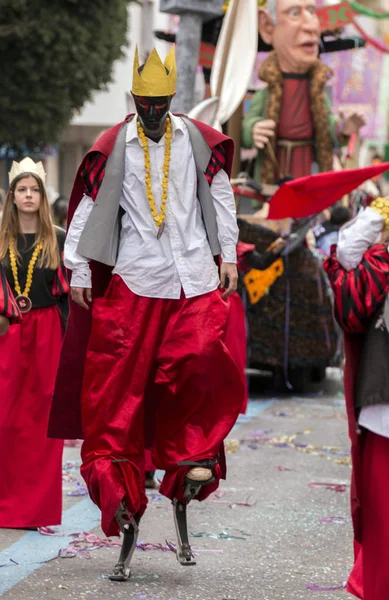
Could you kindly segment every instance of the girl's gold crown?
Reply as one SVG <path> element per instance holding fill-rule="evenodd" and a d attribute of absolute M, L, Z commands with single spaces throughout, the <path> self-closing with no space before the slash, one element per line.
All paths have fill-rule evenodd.
<path fill-rule="evenodd" d="M 24 173 L 31 173 L 36 175 L 42 180 L 43 184 L 45 183 L 46 175 L 41 161 L 36 163 L 29 157 L 25 157 L 20 163 L 13 161 L 9 175 L 9 184 L 18 176 Z"/>

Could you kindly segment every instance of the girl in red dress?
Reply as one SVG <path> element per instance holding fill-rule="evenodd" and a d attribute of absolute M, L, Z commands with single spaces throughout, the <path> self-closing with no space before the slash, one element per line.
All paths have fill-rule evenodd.
<path fill-rule="evenodd" d="M 3 268 L 3 289 L 8 290 L 6 279 L 23 318 L 0 337 L 0 388 L 1 392 L 0 417 L 0 528 L 32 528 L 60 524 L 62 508 L 62 459 L 63 441 L 47 439 L 47 425 L 63 334 L 63 318 L 67 302 L 68 285 L 61 259 L 65 235 L 63 231 L 54 227 L 50 215 L 50 209 L 44 185 L 45 174 L 42 165 L 27 158 L 18 164 L 14 162 L 10 174 L 10 188 L 7 195 L 0 231 L 0 262 Z"/>

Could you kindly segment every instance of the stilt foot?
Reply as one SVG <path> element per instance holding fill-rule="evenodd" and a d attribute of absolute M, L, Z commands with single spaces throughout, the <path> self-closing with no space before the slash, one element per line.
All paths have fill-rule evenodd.
<path fill-rule="evenodd" d="M 138 537 L 139 527 L 138 527 L 140 519 L 136 514 L 133 518 L 122 502 L 116 514 L 116 519 L 123 534 L 123 542 L 118 562 L 115 566 L 112 573 L 109 577 L 110 580 L 120 582 L 126 581 L 131 577 L 130 563 L 135 550 Z"/>
<path fill-rule="evenodd" d="M 192 566 L 196 564 L 189 542 L 187 524 L 187 505 L 182 503 L 175 499 L 173 502 L 173 510 L 174 520 L 177 536 L 177 547 L 176 556 L 179 563 L 184 566 Z"/>

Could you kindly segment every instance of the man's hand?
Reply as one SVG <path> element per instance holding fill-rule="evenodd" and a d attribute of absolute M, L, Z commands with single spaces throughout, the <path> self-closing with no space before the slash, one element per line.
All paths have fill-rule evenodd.
<path fill-rule="evenodd" d="M 354 134 L 358 134 L 361 128 L 366 125 L 366 121 L 362 113 L 353 113 L 344 118 L 342 113 L 340 117 L 344 119 L 342 128 L 340 132 L 341 133 L 346 136 L 350 136 Z"/>
<path fill-rule="evenodd" d="M 252 134 L 254 145 L 258 148 L 263 149 L 266 145 L 271 137 L 274 137 L 276 125 L 275 121 L 271 120 L 263 120 L 255 123 L 252 130 Z"/>
<path fill-rule="evenodd" d="M 7 333 L 9 325 L 9 320 L 4 315 L 0 315 L 0 335 L 3 335 Z"/>
<path fill-rule="evenodd" d="M 86 301 L 90 303 L 92 300 L 92 290 L 89 288 L 71 287 L 71 297 L 73 301 L 85 309 L 89 311 L 89 307 Z"/>
<path fill-rule="evenodd" d="M 228 287 L 225 291 L 222 296 L 223 299 L 227 299 L 237 288 L 238 276 L 237 267 L 235 263 L 222 263 L 220 270 L 220 275 L 221 287 L 224 288 L 226 284 L 228 278 Z"/>
<path fill-rule="evenodd" d="M 287 243 L 287 240 L 281 237 L 279 237 L 271 246 L 271 251 L 275 254 L 279 254 L 285 247 Z"/>

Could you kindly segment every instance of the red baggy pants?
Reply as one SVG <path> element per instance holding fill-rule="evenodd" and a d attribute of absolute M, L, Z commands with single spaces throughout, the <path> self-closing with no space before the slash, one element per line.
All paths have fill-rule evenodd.
<path fill-rule="evenodd" d="M 361 502 L 362 528 L 362 545 L 356 544 L 356 561 L 348 582 L 348 591 L 363 600 L 389 600 L 389 476 L 389 439 L 371 432 L 366 431 L 362 453 L 362 479 Z"/>
<path fill-rule="evenodd" d="M 178 461 L 216 458 L 223 441 L 235 423 L 242 405 L 245 391 L 240 372 L 223 341 L 228 314 L 228 305 L 217 290 L 195 298 L 172 300 L 140 297 L 131 292 L 119 276 L 114 275 L 104 298 L 94 300 L 92 327 L 85 368 L 82 398 L 82 416 L 85 441 L 82 447 L 82 472 L 92 499 L 102 510 L 102 528 L 106 535 L 117 535 L 119 531 L 114 514 L 124 498 L 131 513 L 143 513 L 147 503 L 144 486 L 145 419 L 149 430 L 153 413 L 154 419 L 152 458 L 156 467 L 166 471 L 160 490 L 167 498 L 183 500 L 183 480 L 188 467 L 178 467 Z M 217 466 L 215 483 L 202 488 L 198 498 L 202 500 L 217 488 L 222 471 Z"/>

